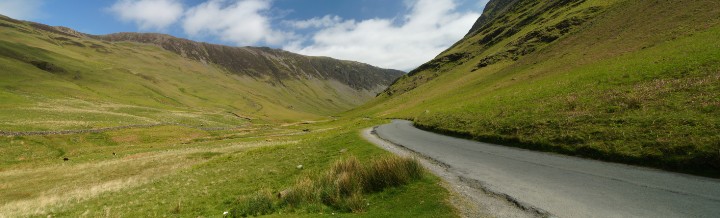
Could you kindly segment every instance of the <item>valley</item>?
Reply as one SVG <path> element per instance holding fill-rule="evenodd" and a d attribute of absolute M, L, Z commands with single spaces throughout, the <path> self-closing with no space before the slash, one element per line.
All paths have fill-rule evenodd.
<path fill-rule="evenodd" d="M 716 214 L 720 166 L 720 2 L 713 0 L 570 0 L 548 1 L 522 0 L 490 0 L 473 26 L 463 27 L 464 37 L 430 60 L 407 72 L 331 57 L 303 55 L 283 50 L 270 39 L 286 39 L 283 47 L 308 52 L 326 49 L 332 54 L 366 55 L 368 51 L 403 48 L 394 44 L 356 49 L 365 39 L 398 43 L 426 37 L 447 38 L 443 24 L 473 13 L 465 0 L 404 1 L 404 11 L 392 19 L 346 19 L 331 15 L 304 20 L 283 20 L 295 12 L 274 8 L 275 1 L 207 1 L 190 9 L 183 0 L 155 1 L 179 4 L 181 14 L 168 28 L 147 28 L 145 23 L 121 20 L 117 28 L 136 25 L 139 31 L 93 35 L 66 27 L 48 25 L 0 15 L 0 217 L 393 217 L 696 217 Z M 216 28 L 236 23 L 232 20 L 246 2 L 260 8 L 251 17 L 276 16 L 226 33 Z M 191 35 L 186 29 L 196 10 L 218 10 L 204 15 L 219 21 L 205 23 L 203 35 Z M 261 37 L 250 45 L 240 47 L 202 42 L 199 38 L 224 42 L 249 35 Z M 407 47 L 407 57 L 414 51 L 437 45 L 428 41 Z M 147 0 L 118 0 L 115 5 L 143 2 Z M 410 18 L 423 15 L 443 22 Z M 180 31 L 198 41 L 176 37 Z M 372 56 L 393 57 L 390 51 Z M 418 22 L 439 23 L 420 27 Z M 403 34 L 410 30 L 418 31 L 417 35 Z M 435 29 L 431 34 L 419 27 Z"/>
<path fill-rule="evenodd" d="M 340 159 L 356 158 L 364 162 L 391 155 L 358 138 L 356 126 L 366 126 L 383 121 L 331 116 L 366 102 L 400 75 L 401 71 L 381 69 L 364 64 L 321 57 L 309 57 L 267 48 L 240 48 L 199 43 L 158 34 L 133 34 L 94 36 L 68 29 L 1 17 L 0 24 L 0 186 L 0 217 L 22 217 L 53 216 L 66 217 L 221 216 L 229 211 L 236 213 L 256 213 L 243 208 L 243 198 L 265 189 L 277 194 L 300 178 L 314 176 Z M 399 208 L 411 213 L 440 216 L 452 214 L 452 207 L 444 201 L 445 192 L 434 177 L 427 176 L 407 186 L 390 188 L 385 192 L 368 194 L 358 207 L 336 206 L 313 202 L 287 207 L 276 206 L 271 213 L 322 214 L 361 212 L 369 216 L 392 214 Z M 418 205 L 411 201 L 419 194 L 431 192 L 434 196 L 425 196 L 427 203 Z M 187 45 L 180 50 L 165 47 L 179 43 Z M 209 50 L 214 51 L 204 56 L 186 56 Z"/>

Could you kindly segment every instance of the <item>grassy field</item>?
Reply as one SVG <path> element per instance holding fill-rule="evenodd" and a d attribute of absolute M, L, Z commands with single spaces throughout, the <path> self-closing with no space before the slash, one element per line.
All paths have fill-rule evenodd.
<path fill-rule="evenodd" d="M 236 130 L 207 131 L 173 126 L 120 130 L 97 134 L 82 134 L 47 136 L 3 137 L 0 149 L 3 161 L 0 165 L 0 214 L 6 217 L 30 216 L 35 217 L 131 217 L 136 216 L 221 217 L 223 213 L 241 207 L 244 199 L 261 191 L 276 194 L 294 185 L 299 179 L 315 177 L 330 169 L 336 161 L 353 157 L 362 162 L 379 160 L 392 155 L 359 138 L 358 128 L 384 122 L 380 120 L 346 119 L 312 124 L 296 124 L 283 127 L 271 127 L 266 125 Z M 439 179 L 428 174 L 403 186 L 390 187 L 358 196 L 356 201 L 363 203 L 362 210 L 355 211 L 321 204 L 299 204 L 295 206 L 281 206 L 279 199 L 274 203 L 276 208 L 268 216 L 350 216 L 381 216 L 436 217 L 455 216 L 454 211 L 446 200 L 448 192 L 439 185 Z M 62 157 L 69 157 L 70 161 L 63 161 Z"/>
<path fill-rule="evenodd" d="M 419 127 L 484 141 L 613 161 L 650 166 L 717 177 L 720 173 L 720 98 L 720 8 L 717 1 L 675 1 L 658 3 L 654 1 L 581 1 L 579 5 L 570 5 L 561 10 L 539 10 L 544 4 L 529 4 L 509 13 L 504 21 L 492 23 L 483 31 L 460 42 L 424 67 L 401 79 L 378 99 L 350 113 L 354 115 L 404 118 L 414 120 Z M 532 39 L 521 45 L 516 42 L 539 35 L 548 36 L 564 21 L 579 17 L 593 17 L 553 40 Z M 489 38 L 497 27 L 515 25 L 522 28 L 503 37 Z M 538 12 L 535 20 L 524 26 L 517 24 L 534 11 Z M 518 49 L 527 49 L 527 44 L 533 45 L 533 53 L 518 53 Z"/>
<path fill-rule="evenodd" d="M 383 122 L 352 117 L 335 119 L 331 115 L 351 108 L 366 100 L 369 94 L 357 95 L 337 89 L 338 82 L 304 79 L 282 81 L 282 84 L 230 73 L 219 67 L 187 59 L 156 46 L 136 43 L 112 43 L 85 38 L 77 38 L 47 31 L 0 16 L 0 149 L 0 217 L 223 217 L 223 212 L 230 212 L 229 216 L 238 216 L 247 199 L 262 193 L 276 194 L 291 187 L 304 178 L 315 178 L 331 169 L 335 162 L 353 157 L 363 164 L 392 159 L 392 155 L 361 139 L 358 130 Z M 397 184 L 369 190 L 355 190 L 352 196 L 336 194 L 339 203 L 349 196 L 354 204 L 353 209 L 333 203 L 318 203 L 311 199 L 288 206 L 277 198 L 270 199 L 273 210 L 266 215 L 279 217 L 360 216 L 455 217 L 454 209 L 445 201 L 449 194 L 439 184 L 439 178 L 423 174 Z M 48 134 L 65 130 L 76 131 L 71 134 Z M 126 127 L 104 132 L 97 129 Z M 36 135 L 22 135 L 30 131 Z M 328 183 L 322 187 L 334 187 Z"/>

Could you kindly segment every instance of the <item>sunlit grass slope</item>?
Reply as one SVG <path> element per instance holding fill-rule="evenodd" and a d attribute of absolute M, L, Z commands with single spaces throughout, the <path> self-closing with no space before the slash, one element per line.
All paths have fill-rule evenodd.
<path fill-rule="evenodd" d="M 720 61 L 720 2 L 709 0 L 660 1 L 648 0 L 633 1 L 615 0 L 520 1 L 510 7 L 494 9 L 501 12 L 488 17 L 480 27 L 437 58 L 400 79 L 376 100 L 351 113 L 368 116 L 397 117 L 415 120 L 418 126 L 442 132 L 458 134 L 480 140 L 613 161 L 645 165 L 714 176 L 720 175 Z M 491 1 L 491 6 L 503 2 Z"/>
<path fill-rule="evenodd" d="M 188 125 L 222 127 L 242 125 L 250 120 L 281 121 L 316 119 L 349 109 L 369 99 L 374 94 L 357 92 L 334 81 L 299 77 L 285 80 L 269 82 L 260 76 L 252 77 L 226 71 L 221 67 L 188 59 L 154 45 L 126 42 L 110 42 L 95 40 L 88 37 L 77 37 L 50 27 L 1 17 L 0 23 L 0 130 L 12 131 L 72 129 L 93 128 L 111 126 L 162 123 L 182 123 Z"/>

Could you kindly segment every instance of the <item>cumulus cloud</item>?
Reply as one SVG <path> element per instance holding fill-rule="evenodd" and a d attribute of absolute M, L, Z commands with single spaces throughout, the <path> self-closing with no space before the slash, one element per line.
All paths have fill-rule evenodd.
<path fill-rule="evenodd" d="M 120 0 L 110 7 L 110 11 L 118 16 L 122 20 L 128 22 L 134 22 L 141 30 L 164 29 L 178 21 L 182 17 L 184 9 L 182 4 L 177 0 Z"/>
<path fill-rule="evenodd" d="M 23 19 L 25 20 L 37 18 L 37 17 L 42 15 L 41 9 L 43 2 L 42 0 L 0 0 L 0 14 L 16 19 Z"/>
<path fill-rule="evenodd" d="M 311 37 L 285 44 L 284 49 L 303 54 L 323 56 L 360 61 L 382 67 L 406 70 L 412 69 L 433 58 L 458 40 L 462 38 L 481 14 L 474 12 L 461 12 L 454 0 L 418 0 L 409 2 L 410 12 L 399 21 L 392 19 L 372 19 L 359 21 L 349 20 L 338 20 L 327 18 L 316 18 L 297 23 L 301 23 L 296 27 L 323 26 L 327 23 L 331 24 L 315 32 Z M 333 22 L 321 22 L 325 20 Z"/>
<path fill-rule="evenodd" d="M 189 35 L 194 37 L 201 36 L 209 36 L 218 37 L 220 40 L 235 43 L 239 45 L 249 45 L 263 43 L 277 45 L 292 37 L 292 33 L 273 30 L 271 27 L 271 18 L 266 13 L 271 7 L 270 0 L 240 0 L 236 1 L 220 0 L 211 0 L 194 7 L 188 10 L 185 14 L 185 18 L 183 22 L 184 31 Z"/>
<path fill-rule="evenodd" d="M 208 0 L 184 10 L 180 0 L 118 0 L 111 9 L 122 19 L 135 22 L 143 29 L 162 29 L 179 21 L 183 31 L 192 38 L 202 38 L 207 37 L 241 46 L 254 45 L 264 45 L 279 46 L 286 50 L 306 55 L 325 56 L 363 62 L 382 67 L 404 70 L 410 70 L 433 58 L 465 35 L 480 14 L 467 8 L 460 8 L 459 0 L 403 0 L 408 12 L 404 15 L 394 18 L 379 18 L 363 20 L 346 19 L 336 15 L 326 15 L 304 20 L 282 20 L 271 15 L 273 0 Z M 488 0 L 481 0 L 482 4 Z"/>
<path fill-rule="evenodd" d="M 334 26 L 342 22 L 342 18 L 336 15 L 326 15 L 323 17 L 317 17 L 310 19 L 306 20 L 294 21 L 282 21 L 287 25 L 291 26 L 293 28 L 297 29 L 320 28 L 324 28 Z"/>

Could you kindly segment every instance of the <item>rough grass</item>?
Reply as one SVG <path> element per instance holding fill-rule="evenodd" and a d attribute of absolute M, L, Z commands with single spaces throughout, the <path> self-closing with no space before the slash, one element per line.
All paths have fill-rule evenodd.
<path fill-rule="evenodd" d="M 334 170 L 336 160 L 347 160 L 353 157 L 360 162 L 368 163 L 375 157 L 389 154 L 369 143 L 364 142 L 357 132 L 357 128 L 375 125 L 383 121 L 356 119 L 287 125 L 283 127 L 257 126 L 253 128 L 216 131 L 205 131 L 172 127 L 159 127 L 111 131 L 103 134 L 108 135 L 98 142 L 83 142 L 85 135 L 30 136 L 19 138 L 1 138 L 14 141 L 13 146 L 1 147 L 0 154 L 34 154 L 21 149 L 29 148 L 48 153 L 22 161 L 6 161 L 16 156 L 9 155 L 0 157 L 3 161 L 0 165 L 0 214 L 10 217 L 105 217 L 149 217 L 167 216 L 190 217 L 219 217 L 226 212 L 288 217 L 313 217 L 322 214 L 353 214 L 349 208 L 361 208 L 364 212 L 356 215 L 372 217 L 391 216 L 454 217 L 453 209 L 446 201 L 448 192 L 438 185 L 439 178 L 426 176 L 405 185 L 386 188 L 382 191 L 351 196 L 342 201 L 342 209 L 323 204 L 316 190 L 326 172 Z M 276 194 L 293 186 L 295 191 L 281 202 Z M 71 160 L 64 161 L 56 155 L 62 149 Z M 106 146 L 100 141 L 116 140 L 116 145 Z M 346 176 L 332 175 L 335 180 Z M 267 199 L 271 199 L 273 205 L 268 207 Z M 299 164 L 304 165 L 302 169 L 295 168 Z M 238 202 L 252 203 L 240 206 Z M 341 179 L 341 183 L 350 181 Z"/>
<path fill-rule="evenodd" d="M 274 203 L 274 199 L 275 197 L 271 191 L 267 190 L 262 190 L 250 196 L 244 197 L 239 200 L 238 207 L 234 208 L 230 210 L 229 214 L 233 214 L 229 217 L 236 217 L 233 215 L 237 215 L 242 217 L 251 216 L 256 216 L 269 214 L 275 212 Z"/>
<path fill-rule="evenodd" d="M 358 105 L 371 96 L 370 92 L 356 92 L 336 82 L 311 79 L 276 81 L 234 75 L 216 66 L 191 61 L 157 47 L 135 43 L 111 43 L 88 39 L 81 39 L 38 30 L 28 24 L 0 17 L 0 133 L 0 217 L 217 217 L 237 206 L 237 196 L 248 196 L 253 216 L 277 211 L 271 215 L 316 216 L 320 214 L 343 213 L 347 211 L 319 203 L 291 209 L 268 207 L 267 194 L 292 185 L 305 171 L 316 172 L 330 168 L 333 161 L 352 155 L 361 160 L 386 153 L 356 136 L 358 128 L 372 126 L 380 121 L 361 121 L 350 118 L 339 121 L 327 120 L 315 123 L 304 121 L 325 119 L 330 115 Z M 349 208 L 362 208 L 369 217 L 403 215 L 433 217 L 454 217 L 453 210 L 445 201 L 448 193 L 439 186 L 437 177 L 424 177 L 417 182 L 368 194 L 351 196 L 342 202 Z M 16 136 L 7 132 L 78 130 L 96 129 L 120 126 L 137 126 L 132 128 L 92 133 Z M 306 166 L 301 170 L 294 168 L 298 163 Z M 312 198 L 300 195 L 298 199 Z"/>
<path fill-rule="evenodd" d="M 365 195 L 383 191 L 387 188 L 401 186 L 422 179 L 424 171 L 420 164 L 413 159 L 390 156 L 382 158 L 376 158 L 364 166 L 354 155 L 342 160 L 336 161 L 329 170 L 310 177 L 302 177 L 292 186 L 279 192 L 275 198 L 266 190 L 262 190 L 252 195 L 241 198 L 238 202 L 238 206 L 232 210 L 232 216 L 251 216 L 267 214 L 285 207 L 298 208 L 321 204 L 342 212 L 349 212 L 358 213 L 365 212 L 369 204 L 366 199 Z"/>
<path fill-rule="evenodd" d="M 163 146 L 166 140 L 139 146 L 134 149 L 86 145 L 70 153 L 79 151 L 86 154 L 81 155 L 70 155 L 70 161 L 64 161 L 60 158 L 40 158 L 28 161 L 3 164 L 0 174 L 0 180 L 3 184 L 0 189 L 4 194 L 0 198 L 3 204 L 0 208 L 0 213 L 11 217 L 33 215 L 48 213 L 49 208 L 62 207 L 98 197 L 103 194 L 116 192 L 141 186 L 159 178 L 164 177 L 206 161 L 212 157 L 221 154 L 246 150 L 254 147 L 278 145 L 286 142 L 252 142 L 223 144 L 209 148 L 193 145 L 178 146 L 168 150 L 169 146 Z M 199 155 L 205 158 L 194 158 Z M 161 149 L 153 149 L 157 145 Z M 29 146 L 38 146 L 37 143 Z"/>
<path fill-rule="evenodd" d="M 545 24 L 551 24 L 550 18 L 559 21 L 584 8 L 602 5 L 605 11 L 582 26 L 535 51 L 514 60 L 508 59 L 477 69 L 477 65 L 485 57 L 507 49 L 507 45 L 544 24 L 537 22 L 529 24 L 518 32 L 487 47 L 479 42 L 487 34 L 483 33 L 462 41 L 444 54 L 465 53 L 482 54 L 472 58 L 450 61 L 437 68 L 426 69 L 401 80 L 392 89 L 396 92 L 383 94 L 379 99 L 348 114 L 370 116 L 398 117 L 416 121 L 417 125 L 424 128 L 483 141 L 612 161 L 649 166 L 716 177 L 720 174 L 720 113 L 718 109 L 720 64 L 720 12 L 717 1 L 642 1 L 586 1 L 575 8 L 566 8 L 555 16 L 556 11 L 548 11 L 539 17 L 545 17 Z M 510 18 L 522 17 L 524 12 L 511 10 Z M 491 27 L 508 24 L 500 22 Z"/>

